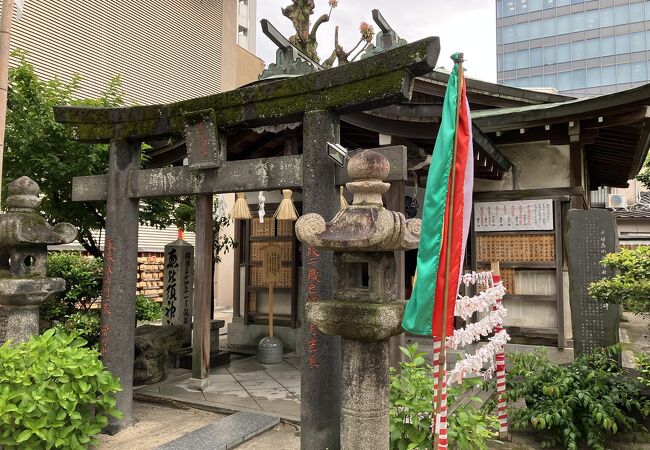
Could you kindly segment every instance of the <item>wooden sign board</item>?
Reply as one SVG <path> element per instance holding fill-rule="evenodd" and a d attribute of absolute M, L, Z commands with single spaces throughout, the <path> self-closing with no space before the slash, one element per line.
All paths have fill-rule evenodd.
<path fill-rule="evenodd" d="M 262 259 L 262 279 L 264 283 L 273 284 L 281 281 L 282 249 L 280 246 L 273 244 L 269 244 L 261 249 Z"/>
<path fill-rule="evenodd" d="M 479 232 L 488 231 L 488 232 L 509 231 L 547 230 L 549 231 L 554 229 L 553 209 L 553 200 L 525 200 L 523 201 L 479 202 L 474 203 L 474 220 L 475 230 Z"/>

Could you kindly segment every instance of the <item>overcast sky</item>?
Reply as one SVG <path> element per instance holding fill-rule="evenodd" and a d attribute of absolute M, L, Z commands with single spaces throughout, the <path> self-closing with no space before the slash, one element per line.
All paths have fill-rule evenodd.
<path fill-rule="evenodd" d="M 441 51 L 437 65 L 450 69 L 453 65 L 449 57 L 454 52 L 465 52 L 467 76 L 495 82 L 496 74 L 495 1 L 489 0 L 339 0 L 339 5 L 333 12 L 330 21 L 320 26 L 318 31 L 319 55 L 322 61 L 330 56 L 334 46 L 334 26 L 339 25 L 340 43 L 347 50 L 354 46 L 359 38 L 358 26 L 363 21 L 372 24 L 377 32 L 377 27 L 372 20 L 371 9 L 379 9 L 389 24 L 403 38 L 410 42 L 429 36 L 439 36 L 441 41 Z M 267 63 L 274 62 L 276 47 L 263 35 L 259 26 L 259 19 L 266 18 L 287 37 L 293 34 L 292 23 L 281 14 L 280 8 L 290 4 L 291 0 L 258 0 L 257 54 Z M 329 10 L 327 0 L 316 0 L 316 8 L 313 20 Z"/>

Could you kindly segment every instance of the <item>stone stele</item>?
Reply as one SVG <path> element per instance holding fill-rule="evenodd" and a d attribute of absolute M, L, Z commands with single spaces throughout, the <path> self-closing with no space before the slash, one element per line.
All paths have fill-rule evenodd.
<path fill-rule="evenodd" d="M 402 333 L 401 322 L 406 300 L 397 298 L 397 280 L 395 251 L 415 249 L 419 243 L 421 223 L 419 219 L 406 219 L 403 214 L 385 209 L 381 198 L 391 185 L 383 181 L 390 171 L 389 161 L 381 154 L 372 150 L 363 150 L 349 159 L 347 169 L 351 181 L 345 185 L 355 196 L 352 205 L 341 211 L 328 223 L 318 214 L 308 214 L 300 218 L 296 225 L 296 233 L 301 243 L 321 250 L 334 250 L 334 299 L 309 302 L 306 306 L 306 317 L 324 333 L 341 336 L 343 357 L 342 380 L 334 384 L 342 387 L 341 426 L 341 449 L 346 450 L 365 448 L 376 450 L 388 450 L 389 446 L 389 365 L 388 338 Z"/>

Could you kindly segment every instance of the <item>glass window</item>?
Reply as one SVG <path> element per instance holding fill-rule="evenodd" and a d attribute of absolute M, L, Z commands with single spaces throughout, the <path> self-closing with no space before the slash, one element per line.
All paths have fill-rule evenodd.
<path fill-rule="evenodd" d="M 527 50 L 520 50 L 522 51 L 517 51 L 516 58 L 517 56 L 517 69 L 521 69 L 528 68 L 529 66 L 529 51 Z"/>
<path fill-rule="evenodd" d="M 556 30 L 556 23 L 555 18 L 551 18 L 547 19 L 543 19 L 543 37 L 548 37 L 557 35 Z"/>
<path fill-rule="evenodd" d="M 648 17 L 650 20 L 650 2 L 646 1 L 644 2 L 645 10 L 645 17 Z"/>
<path fill-rule="evenodd" d="M 527 40 L 528 38 L 528 24 L 529 23 L 526 22 L 515 25 L 515 29 L 516 41 L 520 41 Z"/>
<path fill-rule="evenodd" d="M 530 12 L 532 12 L 542 10 L 543 6 L 543 0 L 528 0 L 529 13 Z"/>
<path fill-rule="evenodd" d="M 631 82 L 631 64 L 618 64 L 616 67 L 616 80 L 617 84 L 627 83 Z"/>
<path fill-rule="evenodd" d="M 538 87 L 543 87 L 543 79 L 542 75 L 538 75 L 536 76 L 531 76 L 529 79 L 529 86 L 531 87 L 535 87 L 540 88 Z"/>
<path fill-rule="evenodd" d="M 571 4 L 579 4 L 584 3 L 585 0 L 571 0 Z"/>
<path fill-rule="evenodd" d="M 542 48 L 534 48 L 530 50 L 530 67 L 535 67 L 543 65 L 543 52 Z"/>
<path fill-rule="evenodd" d="M 544 0 L 544 9 L 551 9 L 555 7 L 556 5 L 556 4 L 555 0 Z"/>
<path fill-rule="evenodd" d="M 600 56 L 600 39 L 590 39 L 585 42 L 585 54 L 586 58 L 595 58 Z"/>
<path fill-rule="evenodd" d="M 605 8 L 600 10 L 600 27 L 606 27 L 613 26 L 614 24 L 614 8 Z"/>
<path fill-rule="evenodd" d="M 571 4 L 571 0 L 556 0 L 556 3 L 558 7 L 561 6 L 567 6 Z"/>
<path fill-rule="evenodd" d="M 583 31 L 585 27 L 585 14 L 582 12 L 578 12 L 580 13 L 571 14 L 572 28 L 571 32 L 574 32 Z"/>
<path fill-rule="evenodd" d="M 497 18 L 501 18 L 502 16 L 502 8 L 503 4 L 502 0 L 497 0 L 496 5 L 496 16 Z"/>
<path fill-rule="evenodd" d="M 646 31 L 646 48 L 649 49 L 650 49 L 650 31 Z"/>
<path fill-rule="evenodd" d="M 572 43 L 572 60 L 580 60 L 585 59 L 585 45 L 584 41 L 577 41 Z"/>
<path fill-rule="evenodd" d="M 514 26 L 507 26 L 502 28 L 502 39 L 504 44 L 506 44 L 515 42 L 515 30 Z"/>
<path fill-rule="evenodd" d="M 553 87 L 557 88 L 557 74 L 544 74 L 543 77 L 543 83 L 545 87 Z"/>
<path fill-rule="evenodd" d="M 593 87 L 597 87 L 601 85 L 600 66 L 595 68 L 591 68 L 586 70 L 586 87 L 590 88 Z"/>
<path fill-rule="evenodd" d="M 572 88 L 575 89 L 584 89 L 586 85 L 586 73 L 585 69 L 580 69 L 578 70 L 574 70 L 572 73 Z"/>
<path fill-rule="evenodd" d="M 616 84 L 616 66 L 608 66 L 602 67 L 601 72 L 601 81 L 603 86 Z"/>
<path fill-rule="evenodd" d="M 544 47 L 543 52 L 543 61 L 544 65 L 549 65 L 558 63 L 557 62 L 556 49 L 555 45 L 551 46 Z"/>
<path fill-rule="evenodd" d="M 497 70 L 498 72 L 502 72 L 504 70 L 503 65 L 503 54 L 497 54 Z"/>
<path fill-rule="evenodd" d="M 645 38 L 646 40 L 645 32 L 638 32 L 630 34 L 630 44 L 631 52 L 645 51 L 646 45 Z"/>
<path fill-rule="evenodd" d="M 564 44 L 561 44 L 557 46 L 557 62 L 560 63 L 567 62 L 571 60 L 571 45 L 568 43 Z"/>
<path fill-rule="evenodd" d="M 632 82 L 638 82 L 647 80 L 647 70 L 645 62 L 631 63 L 631 68 Z"/>
<path fill-rule="evenodd" d="M 503 56 L 503 70 L 507 71 L 516 69 L 516 56 L 514 52 L 508 52 L 510 53 L 505 53 Z"/>
<path fill-rule="evenodd" d="M 585 29 L 588 30 L 593 29 L 597 29 L 599 26 L 599 11 L 597 10 L 590 10 L 585 13 Z"/>
<path fill-rule="evenodd" d="M 616 36 L 616 52 L 617 54 L 628 53 L 630 52 L 630 35 L 628 34 L 623 34 L 625 35 L 620 35 Z"/>
<path fill-rule="evenodd" d="M 516 0 L 516 14 L 520 14 L 528 12 L 528 4 L 527 0 Z"/>
<path fill-rule="evenodd" d="M 529 81 L 527 77 L 522 77 L 517 79 L 517 87 L 524 88 L 528 87 L 529 85 Z"/>
<path fill-rule="evenodd" d="M 538 39 L 542 37 L 542 23 L 541 19 L 536 21 L 531 21 L 529 24 L 529 39 Z"/>
<path fill-rule="evenodd" d="M 644 21 L 645 19 L 644 14 L 645 16 L 644 6 L 643 2 L 639 3 L 630 4 L 630 22 L 632 23 Z"/>
<path fill-rule="evenodd" d="M 600 40 L 601 53 L 601 56 L 610 56 L 615 54 L 616 53 L 615 46 L 615 40 L 613 36 L 602 38 Z"/>
<path fill-rule="evenodd" d="M 504 85 L 514 87 L 516 86 L 516 79 L 507 79 L 509 80 L 505 80 L 501 83 Z"/>
<path fill-rule="evenodd" d="M 557 17 L 557 34 L 564 34 L 572 32 L 571 27 L 571 20 L 570 16 L 559 16 L 561 17 Z"/>
<path fill-rule="evenodd" d="M 562 72 L 558 74 L 558 80 L 557 87 L 559 91 L 567 91 L 571 89 L 571 72 Z"/>
<path fill-rule="evenodd" d="M 515 11 L 514 0 L 507 0 L 504 2 L 503 13 L 504 17 L 507 17 L 515 15 Z"/>
<path fill-rule="evenodd" d="M 615 25 L 628 24 L 630 19 L 629 10 L 629 5 L 624 5 L 618 6 L 614 8 L 615 14 Z"/>
<path fill-rule="evenodd" d="M 497 45 L 499 45 L 503 44 L 502 39 L 502 29 L 499 27 L 497 27 L 496 32 L 496 41 Z"/>

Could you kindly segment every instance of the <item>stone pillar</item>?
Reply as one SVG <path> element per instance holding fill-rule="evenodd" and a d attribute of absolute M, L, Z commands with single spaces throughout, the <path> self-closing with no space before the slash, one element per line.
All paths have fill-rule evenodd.
<path fill-rule="evenodd" d="M 121 139 L 113 139 L 110 144 L 107 191 L 105 240 L 104 249 L 104 277 L 101 312 L 100 349 L 103 361 L 107 369 L 120 380 L 123 388 L 117 395 L 117 407 L 124 415 L 123 419 L 112 418 L 106 431 L 113 434 L 134 423 L 133 408 L 133 376 L 135 333 L 135 306 L 137 274 L 138 237 L 139 215 L 139 201 L 128 197 L 128 187 L 131 171 L 140 169 L 140 142 Z"/>
<path fill-rule="evenodd" d="M 364 343 L 350 339 L 342 338 L 343 367 L 342 374 L 341 437 L 341 449 L 358 449 L 389 450 L 389 445 L 389 384 L 389 342 L 385 340 L 380 342 Z"/>
<path fill-rule="evenodd" d="M 332 252 L 315 250 L 308 245 L 302 244 L 302 261 L 303 279 L 302 294 L 303 304 L 300 305 L 302 330 L 301 367 L 301 449 L 324 449 L 335 450 L 339 448 L 339 426 L 340 392 L 336 389 L 332 389 L 333 380 L 339 380 L 341 372 L 341 354 L 339 337 L 324 334 L 305 318 L 304 311 L 305 303 L 332 298 Z M 335 163 L 326 155 L 326 142 L 339 143 L 340 136 L 338 115 L 324 111 L 306 112 L 303 121 L 303 189 L 302 196 L 303 214 L 316 213 L 327 218 L 332 218 L 338 210 L 338 198 L 335 186 Z"/>
<path fill-rule="evenodd" d="M 212 250 L 213 230 L 212 226 L 213 216 L 213 198 L 212 194 L 197 195 L 196 212 L 196 250 L 194 282 L 195 286 L 193 334 L 192 371 L 189 387 L 202 391 L 209 384 L 210 350 L 210 322 L 211 314 L 210 310 L 212 293 Z"/>
<path fill-rule="evenodd" d="M 387 159 L 379 153 L 368 149 L 352 156 L 347 165 L 348 176 L 353 180 L 345 185 L 355 195 L 352 206 L 341 211 L 330 223 L 318 214 L 304 214 L 296 224 L 297 237 L 310 251 L 302 262 L 309 267 L 315 254 L 334 250 L 333 261 L 334 292 L 332 297 L 307 302 L 305 317 L 324 333 L 343 337 L 343 368 L 341 378 L 334 378 L 328 382 L 331 392 L 342 391 L 342 404 L 340 410 L 340 448 L 344 450 L 368 449 L 389 450 L 389 418 L 388 397 L 389 339 L 402 333 L 401 321 L 406 301 L 397 294 L 403 275 L 397 272 L 395 252 L 416 248 L 419 241 L 421 222 L 418 218 L 407 220 L 401 212 L 388 211 L 383 207 L 382 196 L 391 186 L 382 180 L 387 177 L 390 167 Z M 312 445 L 305 448 L 320 448 Z"/>

